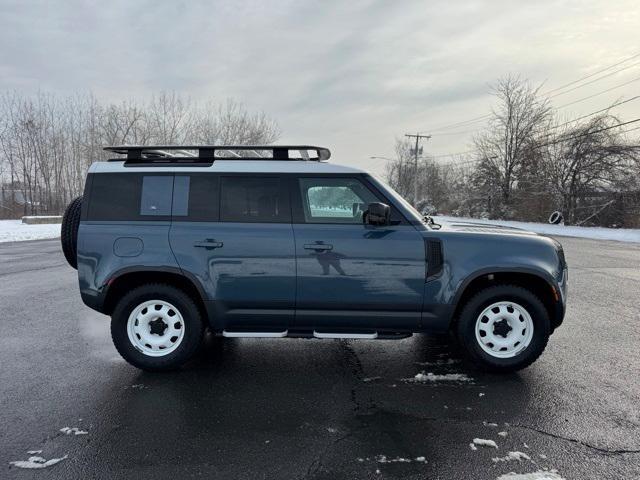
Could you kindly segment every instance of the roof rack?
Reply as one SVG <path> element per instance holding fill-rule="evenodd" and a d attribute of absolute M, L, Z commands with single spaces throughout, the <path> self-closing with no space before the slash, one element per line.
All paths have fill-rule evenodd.
<path fill-rule="evenodd" d="M 132 146 L 125 145 L 104 147 L 104 150 L 119 154 L 126 154 L 126 164 L 134 164 L 161 163 L 200 164 L 205 163 L 210 164 L 217 159 L 260 160 L 304 160 L 325 161 L 329 159 L 331 155 L 329 149 L 323 147 L 303 145 L 147 145 L 138 145 Z M 296 157 L 290 155 L 290 151 L 298 151 L 300 156 Z M 108 161 L 122 161 L 122 158 L 115 158 Z M 309 156 L 310 152 L 315 152 L 317 156 Z M 266 155 L 271 151 L 271 156 Z"/>

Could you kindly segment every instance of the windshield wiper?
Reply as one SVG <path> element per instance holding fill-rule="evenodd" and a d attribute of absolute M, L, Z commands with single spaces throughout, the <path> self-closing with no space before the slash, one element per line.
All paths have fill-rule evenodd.
<path fill-rule="evenodd" d="M 423 219 L 428 226 L 436 230 L 438 230 L 441 228 L 441 224 L 436 223 L 431 215 L 423 215 Z"/>

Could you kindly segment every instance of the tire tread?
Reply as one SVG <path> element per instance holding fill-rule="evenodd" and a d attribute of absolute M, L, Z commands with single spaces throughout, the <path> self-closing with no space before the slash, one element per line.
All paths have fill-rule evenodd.
<path fill-rule="evenodd" d="M 201 345 L 201 341 L 204 333 L 204 326 L 198 306 L 192 297 L 183 290 L 167 283 L 158 282 L 145 284 L 132 289 L 119 300 L 112 314 L 111 329 L 111 337 L 118 353 L 130 364 L 143 370 L 153 372 L 168 371 L 177 369 L 196 355 Z M 187 308 L 188 312 L 182 312 L 186 327 L 191 330 L 196 329 L 193 333 L 189 332 L 183 340 L 183 344 L 175 351 L 164 357 L 148 357 L 138 353 L 131 345 L 126 333 L 126 323 L 128 319 L 128 312 L 122 311 L 138 297 L 147 295 L 153 292 L 159 299 L 164 298 L 168 295 L 176 296 Z M 123 327 L 122 322 L 124 325 L 125 332 L 120 331 Z M 161 292 L 156 295 L 155 292 Z"/>
<path fill-rule="evenodd" d="M 510 372 L 526 368 L 535 362 L 542 354 L 546 348 L 551 331 L 548 315 L 542 301 L 537 295 L 527 288 L 518 285 L 506 283 L 502 283 L 482 289 L 467 300 L 461 310 L 457 324 L 457 334 L 460 344 L 464 346 L 463 350 L 468 358 L 475 364 L 486 370 L 496 372 Z M 523 298 L 530 297 L 535 302 L 537 302 L 536 308 L 539 308 L 545 316 L 544 320 L 547 328 L 541 340 L 542 343 L 534 353 L 527 356 L 524 360 L 513 365 L 508 365 L 490 364 L 484 359 L 476 353 L 474 349 L 469 347 L 467 338 L 465 340 L 464 323 L 463 319 L 473 315 L 474 305 L 482 298 L 490 295 L 491 290 L 497 291 L 507 289 L 513 292 L 518 292 Z M 475 336 L 472 341 L 475 343 Z"/>

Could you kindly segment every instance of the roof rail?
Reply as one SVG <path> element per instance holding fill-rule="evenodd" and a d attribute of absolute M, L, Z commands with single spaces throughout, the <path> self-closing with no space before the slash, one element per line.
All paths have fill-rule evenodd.
<path fill-rule="evenodd" d="M 119 154 L 126 154 L 126 163 L 144 164 L 149 163 L 186 163 L 197 164 L 206 163 L 210 164 L 217 159 L 260 160 L 306 160 L 325 161 L 329 159 L 331 155 L 329 149 L 323 147 L 303 145 L 147 145 L 106 146 L 104 150 Z M 291 150 L 300 152 L 300 157 L 294 157 L 290 155 Z M 122 157 L 108 160 L 111 161 L 122 161 Z M 315 157 L 310 157 L 309 152 L 317 152 Z M 262 152 L 271 152 L 271 156 L 266 156 Z"/>

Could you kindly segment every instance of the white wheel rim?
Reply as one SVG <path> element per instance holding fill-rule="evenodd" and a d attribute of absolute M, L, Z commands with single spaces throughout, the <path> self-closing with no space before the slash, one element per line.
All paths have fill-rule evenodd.
<path fill-rule="evenodd" d="M 168 355 L 177 349 L 184 338 L 185 322 L 179 310 L 171 304 L 162 300 L 152 300 L 141 303 L 133 310 L 128 318 L 127 329 L 129 340 L 136 349 L 145 355 L 153 357 L 160 357 Z"/>
<path fill-rule="evenodd" d="M 526 349 L 530 343 L 533 336 L 534 326 L 530 315 L 524 307 L 513 302 L 504 301 L 492 304 L 483 310 L 476 320 L 475 331 L 477 341 L 483 351 L 495 358 L 513 358 Z"/>

